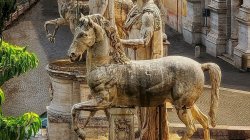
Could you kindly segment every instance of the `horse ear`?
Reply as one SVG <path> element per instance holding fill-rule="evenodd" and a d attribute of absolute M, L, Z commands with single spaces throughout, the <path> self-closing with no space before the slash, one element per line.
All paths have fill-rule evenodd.
<path fill-rule="evenodd" d="M 102 41 L 104 38 L 104 31 L 101 26 L 96 23 L 90 18 L 88 18 L 89 22 L 89 26 L 95 29 L 96 41 L 97 42 Z"/>
<path fill-rule="evenodd" d="M 93 25 L 94 24 L 93 20 L 89 17 L 87 17 L 88 21 L 88 25 L 92 28 L 94 28 Z"/>
<path fill-rule="evenodd" d="M 84 18 L 85 17 L 81 12 L 80 14 L 80 18 Z"/>

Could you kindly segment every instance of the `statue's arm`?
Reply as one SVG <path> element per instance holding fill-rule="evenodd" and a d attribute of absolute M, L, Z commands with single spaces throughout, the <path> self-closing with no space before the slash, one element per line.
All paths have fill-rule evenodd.
<path fill-rule="evenodd" d="M 152 13 L 145 13 L 142 17 L 142 25 L 140 31 L 141 35 L 137 38 L 139 39 L 131 39 L 125 40 L 127 39 L 121 39 L 121 43 L 128 47 L 133 46 L 135 46 L 131 48 L 133 48 L 143 46 L 147 46 L 150 42 L 154 32 L 154 17 Z"/>

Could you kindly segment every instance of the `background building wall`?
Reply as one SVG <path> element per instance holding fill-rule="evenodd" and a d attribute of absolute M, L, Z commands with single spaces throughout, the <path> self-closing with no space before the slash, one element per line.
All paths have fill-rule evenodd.
<path fill-rule="evenodd" d="M 182 33 L 182 28 L 183 20 L 187 15 L 187 1 L 185 0 L 164 0 L 163 3 L 166 10 L 167 8 L 167 22 L 166 20 L 167 25 L 181 33 Z"/>

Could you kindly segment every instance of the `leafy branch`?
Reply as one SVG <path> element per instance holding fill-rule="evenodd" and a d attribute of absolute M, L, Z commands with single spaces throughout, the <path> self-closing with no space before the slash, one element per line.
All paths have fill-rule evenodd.
<path fill-rule="evenodd" d="M 35 68 L 38 64 L 38 60 L 35 54 L 27 52 L 25 47 L 21 47 L 17 46 L 4 42 L 2 38 L 2 34 L 5 24 L 5 22 L 9 20 L 11 15 L 16 9 L 16 0 L 0 0 L 0 86 L 2 86 L 4 82 L 14 77 L 26 72 L 31 69 Z M 0 140 L 20 140 L 29 139 L 33 135 L 37 133 L 41 127 L 41 120 L 37 114 L 30 112 L 23 115 L 19 117 L 6 117 L 3 115 L 1 106 L 5 99 L 4 94 L 0 87 Z"/>
<path fill-rule="evenodd" d="M 38 64 L 38 60 L 35 54 L 27 52 L 25 47 L 20 47 L 13 45 L 10 44 L 3 41 L 1 45 L 0 46 L 0 86 L 6 81 L 14 77 L 26 72 L 31 69 L 35 68 Z M 7 117 L 3 116 L 1 109 L 1 106 L 5 99 L 3 91 L 0 88 L 0 140 L 21 140 L 28 139 L 33 135 L 34 135 L 38 132 L 41 127 L 41 121 L 38 115 L 34 113 L 26 113 L 22 116 L 18 117 Z"/>
<path fill-rule="evenodd" d="M 3 41 L 0 50 L 0 86 L 6 81 L 14 77 L 14 76 L 18 76 L 21 74 L 26 72 L 31 69 L 35 68 L 38 64 L 38 60 L 35 54 L 27 52 L 26 49 L 27 48 L 19 47 L 9 44 Z"/>
<path fill-rule="evenodd" d="M 30 139 L 31 136 L 36 134 L 39 130 L 41 127 L 41 121 L 38 115 L 30 112 L 31 113 L 26 113 L 22 116 L 16 118 L 14 117 L 5 117 L 1 115 L 0 116 L 0 140 L 19 140 Z"/>

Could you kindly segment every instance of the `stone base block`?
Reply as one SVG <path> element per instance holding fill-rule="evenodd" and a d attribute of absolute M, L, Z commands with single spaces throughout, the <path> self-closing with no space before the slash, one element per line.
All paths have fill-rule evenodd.
<path fill-rule="evenodd" d="M 195 33 L 188 30 L 184 28 L 183 29 L 183 33 L 184 41 L 190 44 L 200 44 L 201 42 L 201 33 Z"/>
<path fill-rule="evenodd" d="M 236 47 L 234 51 L 234 57 L 235 67 L 239 68 L 240 69 L 250 69 L 250 53 L 246 52 L 245 52 L 237 47 Z"/>
<path fill-rule="evenodd" d="M 201 40 L 202 45 L 206 46 L 207 40 L 207 36 L 209 32 L 209 28 L 207 27 L 202 27 Z"/>
<path fill-rule="evenodd" d="M 76 134 L 72 129 L 71 131 L 71 124 L 69 123 L 49 123 L 48 126 L 48 136 L 49 140 L 78 140 L 78 138 Z"/>
<path fill-rule="evenodd" d="M 217 43 L 212 41 L 208 39 L 207 38 L 206 47 L 206 53 L 207 53 L 215 57 L 222 55 L 224 53 L 225 53 L 226 48 L 226 44 L 217 44 Z"/>
<path fill-rule="evenodd" d="M 202 34 L 202 36 L 201 41 L 202 45 L 207 46 L 207 35 L 206 34 Z"/>
<path fill-rule="evenodd" d="M 230 54 L 228 55 L 233 56 L 234 49 L 238 44 L 238 40 L 231 39 L 228 41 L 227 54 Z"/>
<path fill-rule="evenodd" d="M 135 140 L 134 125 L 134 119 L 135 109 L 133 108 L 111 108 L 110 111 L 110 117 L 109 124 L 110 122 L 109 133 L 109 140 Z"/>
<path fill-rule="evenodd" d="M 243 68 L 242 67 L 242 57 L 235 55 L 234 56 L 234 63 L 235 67 L 237 67 L 239 69 Z"/>

